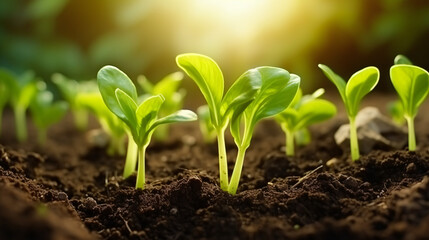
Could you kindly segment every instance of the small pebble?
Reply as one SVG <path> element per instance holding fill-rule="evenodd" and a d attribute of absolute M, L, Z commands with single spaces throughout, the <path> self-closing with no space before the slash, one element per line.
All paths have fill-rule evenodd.
<path fill-rule="evenodd" d="M 409 173 L 414 173 L 417 169 L 416 165 L 414 163 L 410 163 L 406 168 L 406 173 L 411 174 Z"/>
<path fill-rule="evenodd" d="M 91 197 L 89 197 L 85 199 L 83 203 L 85 207 L 89 209 L 93 209 L 96 205 L 97 207 L 97 203 L 96 200 Z"/>
<path fill-rule="evenodd" d="M 187 145 L 190 146 L 194 145 L 196 142 L 196 141 L 195 137 L 188 135 L 184 135 L 182 138 L 182 142 Z"/>
<path fill-rule="evenodd" d="M 67 194 L 63 192 L 59 192 L 58 194 L 58 198 L 60 201 L 64 201 L 68 199 L 68 198 Z"/>
<path fill-rule="evenodd" d="M 170 210 L 170 214 L 175 215 L 177 214 L 178 210 L 177 208 L 173 208 Z"/>

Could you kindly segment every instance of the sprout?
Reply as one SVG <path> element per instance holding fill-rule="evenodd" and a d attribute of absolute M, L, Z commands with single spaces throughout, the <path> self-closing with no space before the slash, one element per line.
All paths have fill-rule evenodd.
<path fill-rule="evenodd" d="M 417 66 L 406 64 L 397 64 L 392 66 L 390 70 L 390 75 L 391 81 L 399 96 L 402 103 L 404 115 L 408 125 L 408 147 L 410 151 L 416 151 L 416 143 L 414 125 L 414 119 L 417 114 L 419 107 L 426 98 L 429 92 L 429 73 L 424 69 Z"/>
<path fill-rule="evenodd" d="M 260 88 L 261 84 L 259 71 L 255 70 L 248 71 L 238 78 L 224 96 L 224 80 L 222 72 L 216 62 L 207 56 L 191 53 L 178 55 L 176 58 L 177 65 L 196 83 L 207 102 L 210 114 L 212 124 L 215 129 L 218 141 L 219 163 L 220 184 L 221 190 L 228 191 L 228 176 L 227 159 L 224 134 L 232 115 L 243 112 L 252 101 L 255 95 Z"/>
<path fill-rule="evenodd" d="M 126 153 L 127 154 L 123 174 L 123 179 L 127 178 L 134 172 L 136 168 L 137 158 L 137 146 L 132 137 L 131 132 L 121 119 L 119 118 L 107 108 L 106 104 L 105 104 L 101 95 L 98 91 L 96 92 L 79 93 L 76 99 L 77 103 L 78 104 L 89 109 L 93 113 L 94 113 L 103 129 L 110 137 L 110 142 L 106 152 L 110 155 L 118 154 L 121 155 L 125 155 L 124 143 L 126 134 L 128 137 L 128 145 Z"/>
<path fill-rule="evenodd" d="M 202 134 L 205 143 L 212 143 L 215 141 L 216 137 L 216 131 L 211 122 L 210 113 L 210 111 L 208 105 L 203 105 L 199 107 L 198 107 L 197 111 L 199 122 L 200 130 Z"/>
<path fill-rule="evenodd" d="M 66 77 L 61 74 L 57 73 L 52 76 L 52 81 L 56 84 L 65 100 L 69 103 L 70 109 L 72 111 L 76 128 L 82 131 L 86 129 L 88 124 L 88 113 L 86 109 L 81 106 L 76 102 L 76 98 L 79 93 L 94 89 L 94 82 L 90 81 L 86 83 L 81 82 L 77 82 L 76 80 L 66 78 Z"/>
<path fill-rule="evenodd" d="M 3 111 L 5 106 L 9 100 L 10 96 L 10 92 L 8 86 L 8 82 L 15 81 L 14 78 L 14 77 L 11 73 L 4 69 L 0 69 L 0 134 L 1 136 L 2 125 L 2 121 Z"/>
<path fill-rule="evenodd" d="M 306 95 L 301 98 L 297 95 L 294 100 L 290 107 L 286 109 L 282 112 L 278 114 L 275 118 L 280 124 L 282 129 L 286 135 L 286 153 L 289 157 L 294 155 L 294 147 L 295 137 L 297 132 L 305 130 L 308 132 L 307 128 L 308 126 L 318 122 L 321 122 L 333 117 L 336 113 L 336 106 L 327 100 L 317 99 L 324 91 L 323 89 L 320 89 L 311 95 Z"/>
<path fill-rule="evenodd" d="M 259 67 L 249 71 L 254 75 L 254 78 L 260 79 L 262 84 L 254 99 L 251 103 L 245 110 L 235 111 L 231 120 L 231 125 L 230 130 L 238 149 L 238 153 L 228 189 L 229 194 L 235 194 L 237 190 L 244 161 L 245 153 L 250 144 L 254 128 L 257 122 L 264 118 L 273 116 L 281 112 L 288 107 L 294 98 L 299 88 L 300 81 L 300 77 L 285 70 L 280 68 L 270 67 Z"/>
<path fill-rule="evenodd" d="M 400 99 L 397 100 L 389 102 L 387 106 L 387 110 L 390 115 L 391 116 L 393 121 L 398 125 L 402 126 L 406 121 L 406 120 L 404 117 L 404 110 L 403 105 Z"/>
<path fill-rule="evenodd" d="M 50 126 L 56 123 L 62 119 L 66 112 L 68 108 L 68 104 L 64 101 L 60 101 L 54 102 L 54 98 L 52 92 L 46 90 L 46 86 L 44 82 L 39 82 L 38 84 L 39 90 L 30 105 L 30 109 L 33 121 L 38 131 L 38 142 L 41 146 L 45 146 L 47 137 L 47 131 Z"/>
<path fill-rule="evenodd" d="M 164 100 L 163 95 L 158 95 L 152 96 L 143 101 L 141 104 L 137 105 L 137 92 L 135 86 L 125 73 L 112 66 L 106 66 L 101 68 L 97 75 L 98 86 L 106 106 L 128 126 L 130 130 L 134 140 L 138 147 L 138 168 L 136 186 L 137 189 L 143 189 L 145 184 L 145 151 L 150 142 L 153 132 L 159 125 L 177 122 L 182 122 L 193 121 L 197 119 L 196 114 L 188 110 L 180 110 L 168 116 L 158 119 L 158 113 Z"/>
<path fill-rule="evenodd" d="M 137 81 L 142 89 L 144 93 L 144 98 L 148 96 L 163 94 L 165 100 L 159 112 L 159 117 L 163 117 L 173 113 L 177 111 L 183 107 L 183 101 L 186 94 L 186 91 L 183 89 L 178 90 L 184 76 L 182 72 L 175 72 L 168 75 L 162 79 L 157 83 L 155 85 L 148 81 L 147 78 L 142 75 L 138 77 Z M 158 127 L 154 133 L 155 138 L 161 141 L 165 141 L 168 137 L 169 125 L 163 125 Z"/>
<path fill-rule="evenodd" d="M 345 105 L 350 124 L 350 138 L 351 156 L 353 161 L 358 160 L 360 156 L 358 142 L 357 131 L 355 122 L 356 116 L 359 111 L 360 103 L 363 97 L 369 93 L 376 85 L 379 79 L 379 70 L 375 67 L 367 67 L 357 72 L 352 75 L 347 83 L 338 75 L 335 73 L 328 67 L 322 64 L 318 64 L 319 67 L 324 73 L 336 86 Z"/>
<path fill-rule="evenodd" d="M 27 138 L 26 112 L 37 91 L 36 80 L 35 82 L 34 72 L 28 71 L 23 74 L 19 76 L 15 76 L 12 74 L 5 74 L 8 76 L 3 79 L 6 84 L 8 90 L 10 95 L 10 102 L 14 112 L 15 121 L 17 138 L 19 142 L 24 142 Z"/>

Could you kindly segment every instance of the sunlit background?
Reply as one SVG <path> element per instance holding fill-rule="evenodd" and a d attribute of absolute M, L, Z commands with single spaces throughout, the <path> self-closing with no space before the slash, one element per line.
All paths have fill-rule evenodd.
<path fill-rule="evenodd" d="M 19 72 L 32 68 L 39 76 L 50 82 L 51 73 L 59 72 L 73 79 L 90 79 L 95 77 L 98 70 L 102 65 L 111 64 L 117 66 L 134 79 L 141 73 L 156 82 L 165 75 L 178 70 L 174 60 L 177 53 L 194 52 L 208 55 L 218 62 L 228 82 L 232 82 L 247 69 L 258 66 L 267 65 L 282 67 L 301 76 L 303 88 L 309 91 L 318 87 L 330 85 L 317 67 L 317 63 L 325 63 L 347 78 L 357 70 L 369 65 L 375 65 L 382 70 L 381 82 L 388 89 L 388 69 L 398 53 L 405 54 L 416 64 L 429 70 L 429 1 L 424 0 L 235 0 L 54 0 L 2 0 L 0 6 L 0 66 Z M 197 88 L 187 81 L 191 92 Z"/>

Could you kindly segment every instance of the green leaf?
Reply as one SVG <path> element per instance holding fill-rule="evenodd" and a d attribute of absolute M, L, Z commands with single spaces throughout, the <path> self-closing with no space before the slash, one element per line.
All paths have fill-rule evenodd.
<path fill-rule="evenodd" d="M 220 106 L 223 94 L 224 88 L 224 81 L 222 73 L 219 67 L 215 61 L 208 57 L 203 55 L 195 54 L 189 53 L 191 54 L 184 54 L 178 55 L 176 59 L 177 65 L 191 77 L 200 89 L 208 104 L 212 114 L 211 115 L 213 124 L 219 127 L 220 121 Z"/>
<path fill-rule="evenodd" d="M 251 104 L 246 110 L 246 115 L 252 116 L 252 121 L 256 122 L 263 118 L 269 117 L 277 114 L 287 108 L 292 101 L 299 87 L 300 81 L 300 76 L 293 74 L 289 74 L 285 69 L 270 67 L 263 67 L 258 69 L 261 73 L 262 77 L 262 85 L 260 90 Z"/>
<path fill-rule="evenodd" d="M 402 55 L 397 55 L 394 60 L 394 64 L 403 64 L 412 65 L 412 63 L 406 56 Z"/>
<path fill-rule="evenodd" d="M 345 92 L 346 100 L 346 104 L 349 117 L 355 117 L 359 110 L 359 106 L 361 101 L 363 97 L 369 93 L 377 84 L 379 79 L 379 70 L 375 67 L 367 67 L 352 75 L 347 83 Z"/>
<path fill-rule="evenodd" d="M 333 117 L 336 113 L 336 109 L 335 105 L 330 102 L 326 100 L 320 99 L 315 99 L 304 104 L 299 108 L 298 113 L 298 121 L 294 127 L 295 131 L 306 127 L 316 123 L 324 121 Z"/>
<path fill-rule="evenodd" d="M 337 88 L 339 92 L 344 103 L 346 103 L 346 83 L 344 79 L 331 70 L 328 66 L 321 64 L 318 65 L 318 66 L 324 73 L 329 80 L 331 80 Z"/>
<path fill-rule="evenodd" d="M 137 120 L 138 119 L 136 115 L 137 104 L 135 102 L 129 95 L 120 89 L 118 87 L 115 92 L 115 98 L 118 105 L 120 107 L 121 115 L 116 115 L 120 118 L 127 124 L 132 131 L 138 127 Z M 115 115 L 116 113 L 112 111 Z"/>
<path fill-rule="evenodd" d="M 150 130 L 153 130 L 158 126 L 162 124 L 166 124 L 178 122 L 185 122 L 194 121 L 198 119 L 197 115 L 193 112 L 189 110 L 180 110 L 176 112 L 165 117 L 159 119 L 155 121 L 153 125 L 151 126 Z"/>
<path fill-rule="evenodd" d="M 139 123 L 140 129 L 140 134 L 143 135 L 150 131 L 151 125 L 156 121 L 158 114 L 159 111 L 165 99 L 162 95 L 155 95 L 157 96 L 152 96 L 148 98 L 143 102 L 140 105 L 137 110 L 137 122 Z"/>
<path fill-rule="evenodd" d="M 106 66 L 101 68 L 97 75 L 97 81 L 99 88 L 100 92 L 107 107 L 115 114 L 122 119 L 126 118 L 125 114 L 122 110 L 122 108 L 117 100 L 115 90 L 120 89 L 127 95 L 135 102 L 137 102 L 137 92 L 135 86 L 131 80 L 129 79 L 127 75 L 117 68 L 112 66 Z"/>
<path fill-rule="evenodd" d="M 293 131 L 295 126 L 298 124 L 299 120 L 298 110 L 294 108 L 288 108 L 276 115 L 275 116 L 275 120 L 280 123 L 281 126 L 284 131 L 286 130 Z"/>
<path fill-rule="evenodd" d="M 221 114 L 223 118 L 227 118 L 232 111 L 241 112 L 253 101 L 255 95 L 260 88 L 262 83 L 261 79 L 262 77 L 260 72 L 256 69 L 252 69 L 247 71 L 238 78 L 229 89 L 225 95 L 222 101 L 221 110 Z"/>
<path fill-rule="evenodd" d="M 390 75 L 392 83 L 399 95 L 404 107 L 404 111 L 406 115 L 410 117 L 414 117 L 418 113 L 418 108 L 428 95 L 429 89 L 429 73 L 425 70 L 417 66 L 411 65 L 399 64 L 391 67 L 390 71 Z"/>
<path fill-rule="evenodd" d="M 154 95 L 162 94 L 166 100 L 168 99 L 172 99 L 174 94 L 175 93 L 176 93 L 183 79 L 184 75 L 182 72 L 176 72 L 170 74 L 165 77 L 154 86 L 151 93 Z"/>

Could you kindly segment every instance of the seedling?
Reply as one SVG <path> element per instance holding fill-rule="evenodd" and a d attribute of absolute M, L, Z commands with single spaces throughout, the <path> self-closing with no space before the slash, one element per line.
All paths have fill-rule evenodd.
<path fill-rule="evenodd" d="M 393 85 L 399 96 L 402 103 L 404 112 L 404 116 L 407 122 L 408 126 L 408 148 L 411 152 L 416 150 L 416 143 L 414 125 L 414 119 L 417 114 L 419 107 L 426 98 L 429 92 L 429 73 L 424 69 L 417 66 L 406 64 L 396 64 L 390 68 L 390 77 Z"/>
<path fill-rule="evenodd" d="M 159 112 L 159 117 L 163 117 L 173 113 L 177 111 L 183 107 L 183 102 L 186 92 L 184 89 L 178 89 L 182 81 L 184 76 L 182 72 L 176 72 L 168 75 L 155 84 L 152 84 L 146 77 L 142 75 L 138 77 L 137 81 L 142 89 L 144 93 L 143 98 L 154 95 L 162 94 L 164 96 L 165 100 Z M 154 132 L 154 136 L 157 140 L 164 141 L 167 139 L 169 131 L 168 125 L 163 125 L 158 127 L 156 131 Z"/>
<path fill-rule="evenodd" d="M 198 107 L 197 111 L 199 122 L 200 130 L 202 134 L 205 143 L 212 143 L 215 141 L 216 137 L 216 131 L 211 122 L 210 113 L 210 111 L 208 105 L 203 105 L 199 107 Z"/>
<path fill-rule="evenodd" d="M 158 113 L 164 100 L 162 95 L 151 96 L 138 105 L 136 87 L 126 74 L 121 71 L 117 68 L 112 66 L 106 66 L 101 68 L 97 75 L 97 80 L 100 92 L 107 107 L 129 127 L 134 140 L 138 147 L 138 168 L 136 186 L 137 189 L 143 189 L 145 184 L 145 151 L 150 142 L 152 134 L 157 127 L 163 124 L 192 121 L 196 120 L 197 116 L 194 112 L 187 110 L 181 110 L 162 118 L 158 118 Z"/>
<path fill-rule="evenodd" d="M 231 125 L 230 130 L 238 149 L 237 157 L 234 168 L 228 188 L 228 192 L 231 194 L 235 194 L 237 190 L 244 161 L 245 153 L 250 144 L 254 128 L 257 122 L 265 118 L 273 116 L 281 112 L 288 107 L 294 98 L 299 88 L 300 81 L 300 77 L 285 70 L 280 68 L 270 67 L 261 67 L 250 70 L 259 73 L 255 77 L 259 78 L 262 84 L 254 99 L 248 107 L 244 111 L 235 111 L 231 120 Z"/>
<path fill-rule="evenodd" d="M 324 73 L 336 86 L 345 105 L 350 125 L 350 138 L 351 156 L 353 161 L 358 160 L 360 156 L 358 142 L 357 132 L 355 120 L 356 116 L 359 111 L 360 103 L 363 97 L 369 93 L 377 85 L 379 78 L 379 70 L 375 67 L 367 67 L 357 72 L 352 75 L 346 84 L 345 80 L 335 73 L 328 67 L 322 64 L 318 64 L 319 67 Z"/>
<path fill-rule="evenodd" d="M 24 142 L 27 138 L 26 112 L 37 91 L 36 80 L 35 82 L 34 72 L 28 71 L 18 76 L 10 75 L 4 79 L 10 95 L 10 103 L 13 109 L 15 119 L 16 129 L 17 138 L 19 142 Z"/>
<path fill-rule="evenodd" d="M 336 109 L 335 105 L 330 102 L 326 100 L 321 99 L 317 99 L 319 93 L 324 91 L 317 90 L 314 94 L 310 95 L 305 95 L 304 97 L 300 98 L 295 97 L 294 104 L 277 115 L 276 115 L 275 119 L 280 123 L 282 129 L 286 135 L 286 155 L 291 156 L 295 156 L 294 146 L 295 140 L 295 136 L 297 132 L 304 129 L 308 131 L 307 127 L 315 123 L 321 122 L 333 117 L 336 113 Z"/>
<path fill-rule="evenodd" d="M 207 56 L 191 53 L 178 55 L 176 58 L 177 65 L 196 83 L 207 102 L 210 114 L 211 122 L 216 132 L 218 144 L 219 160 L 220 188 L 225 191 L 228 191 L 228 176 L 227 159 L 224 134 L 226 129 L 233 114 L 237 114 L 243 112 L 246 108 L 253 100 L 262 83 L 260 78 L 261 74 L 257 69 L 253 69 L 246 72 L 238 78 L 224 96 L 224 80 L 222 72 L 216 62 Z"/>
<path fill-rule="evenodd" d="M 50 126 L 56 123 L 62 119 L 66 112 L 68 108 L 68 104 L 64 101 L 60 101 L 54 102 L 54 98 L 52 92 L 46 90 L 46 86 L 44 82 L 38 82 L 39 90 L 30 105 L 30 109 L 33 121 L 37 129 L 38 133 L 38 141 L 39 145 L 44 146 L 46 145 L 47 135 L 47 131 Z"/>
<path fill-rule="evenodd" d="M 393 121 L 397 123 L 398 125 L 402 125 L 407 121 L 404 117 L 404 108 L 402 103 L 400 99 L 396 100 L 388 103 L 387 109 L 389 114 L 391 115 Z M 394 60 L 394 64 L 405 64 L 412 65 L 412 63 L 408 58 L 403 55 L 397 55 Z"/>
<path fill-rule="evenodd" d="M 8 87 L 8 82 L 14 81 L 14 77 L 11 73 L 4 69 L 0 69 L 0 134 L 1 136 L 2 125 L 2 121 L 3 111 L 5 106 L 9 100 L 10 95 Z"/>
<path fill-rule="evenodd" d="M 71 111 L 72 111 L 76 128 L 81 131 L 83 131 L 87 128 L 88 122 L 88 111 L 76 102 L 76 98 L 79 93 L 94 89 L 92 81 L 86 82 L 78 82 L 75 80 L 67 78 L 61 74 L 57 73 L 52 76 L 52 80 L 57 86 L 65 100 L 68 102 Z"/>

